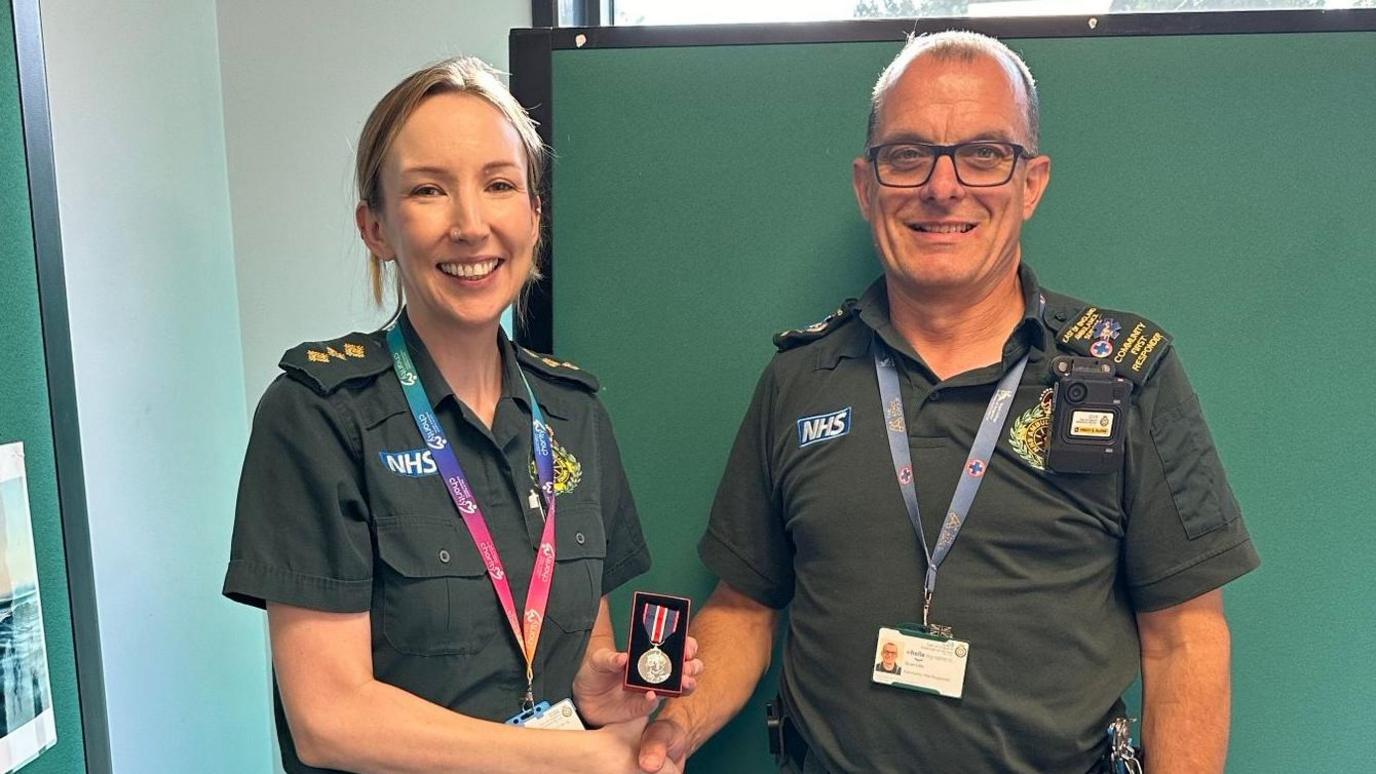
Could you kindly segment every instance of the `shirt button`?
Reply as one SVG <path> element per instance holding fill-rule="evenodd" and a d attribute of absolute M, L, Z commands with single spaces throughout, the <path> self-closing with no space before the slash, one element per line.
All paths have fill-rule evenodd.
<path fill-rule="evenodd" d="M 575 536 L 575 540 L 577 544 L 582 545 L 586 542 L 586 538 L 582 532 L 577 532 Z"/>
<path fill-rule="evenodd" d="M 441 549 L 438 554 L 439 560 L 443 563 L 449 563 L 451 558 L 450 554 L 447 550 Z"/>
<path fill-rule="evenodd" d="M 928 398 L 932 401 L 939 401 L 941 397 L 941 391 L 933 391 Z"/>

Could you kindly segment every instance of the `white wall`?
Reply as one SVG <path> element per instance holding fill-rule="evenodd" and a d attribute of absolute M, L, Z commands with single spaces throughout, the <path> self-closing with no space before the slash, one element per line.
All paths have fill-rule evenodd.
<path fill-rule="evenodd" d="M 60 213 L 113 760 L 116 772 L 260 772 L 270 769 L 270 727 L 262 692 L 266 677 L 264 634 L 258 618 L 220 599 L 237 478 L 247 426 L 223 128 L 214 0 L 45 0 L 42 7 Z"/>
<path fill-rule="evenodd" d="M 445 56 L 469 52 L 505 68 L 508 30 L 530 24 L 530 3 L 523 0 L 393 2 L 302 0 L 45 0 L 42 5 L 57 177 L 113 760 L 116 774 L 155 772 L 240 773 L 280 770 L 272 738 L 267 649 L 263 616 L 218 596 L 227 558 L 237 480 L 251 411 L 284 349 L 304 339 L 330 337 L 381 322 L 367 302 L 364 254 L 353 233 L 350 175 L 353 142 L 371 105 L 408 71 Z"/>
<path fill-rule="evenodd" d="M 358 132 L 375 102 L 406 74 L 433 61 L 457 54 L 476 55 L 505 70 L 509 28 L 530 26 L 529 0 L 360 0 L 344 3 L 328 0 L 220 0 L 218 10 L 225 121 L 242 327 L 245 383 L 250 410 L 277 370 L 282 351 L 304 340 L 331 338 L 353 330 L 372 330 L 384 321 L 384 313 L 371 307 L 363 250 L 353 225 L 352 159 Z"/>

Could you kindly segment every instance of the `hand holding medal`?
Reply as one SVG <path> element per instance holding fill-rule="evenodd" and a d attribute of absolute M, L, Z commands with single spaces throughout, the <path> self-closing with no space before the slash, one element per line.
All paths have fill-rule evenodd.
<path fill-rule="evenodd" d="M 656 640 L 658 647 L 650 645 L 647 632 L 643 625 L 646 605 L 638 593 L 633 604 L 628 651 L 617 651 L 605 599 L 582 665 L 573 683 L 574 700 L 583 719 L 592 726 L 601 726 L 647 717 L 657 709 L 663 696 L 689 695 L 697 688 L 697 679 L 704 671 L 704 664 L 697 656 L 697 642 L 687 631 L 689 600 L 669 597 L 677 603 L 668 607 L 661 597 L 655 595 L 650 603 L 666 610 L 660 615 L 664 638 Z M 652 683 L 639 677 L 639 663 L 651 649 L 659 652 L 649 660 L 656 661 L 663 656 L 666 675 L 659 683 Z M 667 622 L 669 612 L 677 613 L 677 619 L 672 627 Z"/>
<path fill-rule="evenodd" d="M 684 692 L 685 665 L 695 654 L 687 654 L 687 632 L 691 601 L 685 598 L 636 592 L 632 607 L 632 625 L 624 687 L 629 690 L 652 691 L 658 695 L 677 696 Z"/>

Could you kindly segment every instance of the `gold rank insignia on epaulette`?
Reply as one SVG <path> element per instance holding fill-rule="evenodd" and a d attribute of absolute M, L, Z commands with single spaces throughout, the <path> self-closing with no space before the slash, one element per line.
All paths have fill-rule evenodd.
<path fill-rule="evenodd" d="M 802 328 L 782 331 L 773 335 L 773 343 L 779 351 L 784 351 L 824 337 L 851 316 L 857 302 L 857 299 L 848 299 L 831 314 L 819 321 Z"/>
<path fill-rule="evenodd" d="M 520 363 L 531 368 L 535 372 L 574 383 L 594 392 L 600 389 L 600 384 L 596 377 L 572 363 L 533 351 L 524 347 L 516 346 L 516 352 Z"/>
<path fill-rule="evenodd" d="M 377 374 L 391 367 L 391 361 L 384 347 L 372 334 L 354 333 L 328 342 L 307 342 L 286 351 L 278 365 L 285 371 L 323 393 L 329 393 L 348 380 Z"/>
<path fill-rule="evenodd" d="M 1155 366 L 1170 348 L 1173 338 L 1154 322 L 1130 313 L 1089 306 L 1075 316 L 1066 317 L 1070 321 L 1058 332 L 1057 343 L 1079 354 L 1112 363 L 1118 375 L 1131 381 L 1139 388 L 1151 374 Z"/>

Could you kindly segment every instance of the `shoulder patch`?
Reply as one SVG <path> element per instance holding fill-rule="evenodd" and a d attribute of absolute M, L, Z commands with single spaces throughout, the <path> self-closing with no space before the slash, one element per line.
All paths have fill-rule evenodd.
<path fill-rule="evenodd" d="M 1134 314 L 1091 306 L 1053 311 L 1049 303 L 1047 311 L 1058 319 L 1050 327 L 1057 332 L 1056 342 L 1059 346 L 1083 356 L 1104 360 L 1113 363 L 1118 375 L 1131 381 L 1139 387 L 1150 377 L 1156 365 L 1170 348 L 1172 339 L 1158 324 Z"/>
<path fill-rule="evenodd" d="M 538 353 L 521 346 L 515 346 L 517 357 L 521 365 L 540 375 L 575 384 L 591 392 L 600 390 L 600 384 L 596 377 L 572 363 Z"/>
<path fill-rule="evenodd" d="M 390 369 L 392 364 L 384 343 L 372 334 L 355 332 L 330 341 L 303 343 L 285 352 L 278 365 L 290 375 L 311 387 L 321 394 L 329 394 L 349 380 L 374 376 Z"/>
<path fill-rule="evenodd" d="M 851 317 L 857 303 L 856 298 L 848 299 L 831 314 L 817 322 L 802 328 L 782 331 L 773 335 L 773 342 L 778 351 L 782 352 L 825 337 Z"/>

